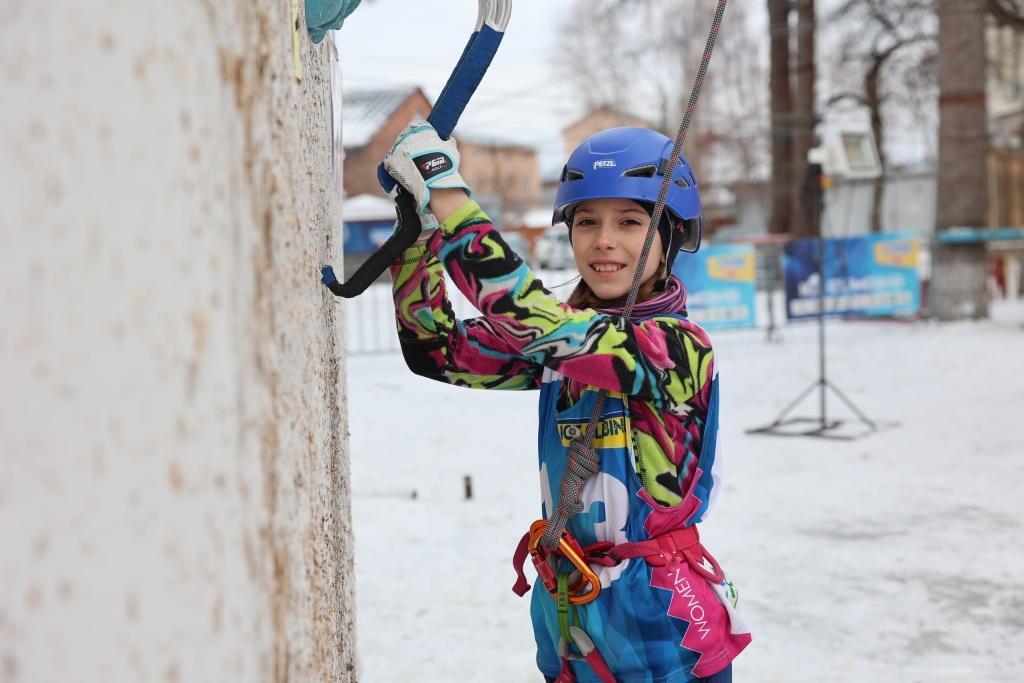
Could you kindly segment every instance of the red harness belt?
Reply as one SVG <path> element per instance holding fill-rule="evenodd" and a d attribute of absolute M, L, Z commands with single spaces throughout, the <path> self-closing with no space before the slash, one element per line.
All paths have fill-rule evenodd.
<path fill-rule="evenodd" d="M 581 548 L 576 540 L 567 531 L 563 532 L 563 541 L 559 548 L 549 552 L 566 557 L 563 544 L 576 552 L 568 554 L 568 558 L 576 565 L 573 555 L 582 556 L 588 565 L 614 566 L 627 559 L 643 558 L 649 565 L 658 566 L 685 561 L 693 571 L 713 584 L 720 584 L 724 579 L 724 573 L 715 558 L 701 545 L 696 525 L 673 530 L 649 540 L 615 545 L 610 542 L 600 542 Z M 554 596 L 556 588 L 551 570 L 546 561 L 547 555 L 542 548 L 531 542 L 531 534 L 535 535 L 536 522 L 530 531 L 521 540 L 513 556 L 513 566 L 517 573 L 517 580 L 512 589 L 520 597 L 531 589 L 523 569 L 527 555 L 531 555 L 546 589 Z M 596 591 L 592 588 L 586 595 Z"/>
<path fill-rule="evenodd" d="M 560 556 L 568 560 L 580 575 L 570 590 L 570 601 L 576 604 L 584 604 L 596 598 L 600 591 L 600 583 L 590 565 L 615 566 L 624 560 L 642 558 L 650 565 L 659 567 L 684 562 L 697 574 L 713 584 L 721 584 L 725 575 L 716 560 L 701 544 L 696 526 L 679 528 L 645 541 L 619 544 L 600 542 L 582 548 L 569 531 L 564 531 L 558 547 L 552 550 L 545 549 L 538 541 L 546 525 L 544 519 L 535 522 L 521 540 L 513 556 L 513 565 L 517 573 L 517 580 L 512 590 L 521 596 L 531 589 L 523 570 L 527 555 L 531 557 L 546 590 L 557 600 L 557 581 L 551 560 Z M 561 653 L 562 667 L 555 683 L 571 683 L 576 680 L 569 662 L 570 658 L 584 660 L 605 683 L 614 683 L 615 680 L 603 658 L 583 629 L 574 626 L 570 628 L 582 655 L 571 655 L 566 647 Z"/>

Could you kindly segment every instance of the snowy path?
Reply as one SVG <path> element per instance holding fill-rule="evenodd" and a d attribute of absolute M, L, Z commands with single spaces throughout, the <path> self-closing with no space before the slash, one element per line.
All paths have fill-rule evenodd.
<path fill-rule="evenodd" d="M 899 421 L 902 426 L 853 442 L 746 435 L 744 429 L 768 422 L 817 375 L 815 326 L 785 326 L 783 344 L 765 344 L 761 330 L 713 334 L 722 370 L 726 486 L 701 534 L 740 589 L 741 607 L 754 626 L 754 644 L 736 661 L 736 680 L 748 683 L 834 681 L 1008 682 L 1024 680 L 1024 390 L 1024 307 L 1002 306 L 991 323 L 829 323 L 829 377 L 873 419 Z M 516 541 L 539 512 L 535 458 L 535 395 L 454 389 L 412 376 L 397 355 L 350 358 L 348 375 L 361 679 L 367 683 L 478 681 L 505 683 L 537 681 L 527 600 L 514 597 L 510 557 Z M 472 474 L 476 500 L 462 501 L 462 478 Z M 816 399 L 802 404 L 798 414 L 815 415 Z M 846 416 L 830 396 L 830 410 Z"/>

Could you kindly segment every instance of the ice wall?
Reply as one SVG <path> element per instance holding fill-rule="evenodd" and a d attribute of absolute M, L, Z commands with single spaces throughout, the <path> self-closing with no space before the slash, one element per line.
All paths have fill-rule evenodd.
<path fill-rule="evenodd" d="M 0 12 L 0 510 L 0 682 L 66 681 L 354 681 L 354 612 L 341 309 L 317 282 L 317 266 L 339 255 L 340 204 L 331 181 L 331 104 L 327 43 L 316 46 L 300 31 L 301 82 L 294 71 L 291 2 L 270 1 L 6 2 Z"/>

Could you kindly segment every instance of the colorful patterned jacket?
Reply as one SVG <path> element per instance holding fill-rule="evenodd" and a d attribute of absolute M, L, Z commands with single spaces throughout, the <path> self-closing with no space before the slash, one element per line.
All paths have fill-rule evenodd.
<path fill-rule="evenodd" d="M 573 405 L 585 384 L 628 394 L 637 471 L 650 496 L 666 507 L 682 503 L 684 492 L 691 491 L 701 447 L 715 369 L 710 339 L 701 327 L 678 316 L 686 311 L 665 311 L 676 316 L 655 316 L 635 323 L 590 309 L 574 309 L 558 300 L 507 245 L 476 203 L 469 201 L 442 223 L 426 244 L 411 247 L 391 266 L 398 333 L 402 351 L 409 368 L 418 375 L 450 384 L 474 388 L 515 390 L 538 389 L 545 367 L 566 377 L 559 406 Z M 444 267 L 458 287 L 483 316 L 458 321 L 445 292 Z M 690 524 L 704 517 L 719 487 L 703 493 Z"/>

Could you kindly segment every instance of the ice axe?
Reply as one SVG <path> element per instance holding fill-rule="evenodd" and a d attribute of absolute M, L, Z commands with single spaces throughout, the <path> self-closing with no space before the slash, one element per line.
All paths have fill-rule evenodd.
<path fill-rule="evenodd" d="M 443 140 L 449 138 L 467 104 L 482 80 L 500 44 L 510 17 L 511 0 L 478 0 L 478 15 L 475 28 L 458 62 L 427 119 Z M 339 282 L 331 266 L 327 265 L 321 268 L 322 281 L 336 296 L 352 298 L 362 293 L 416 240 L 420 230 L 417 225 L 396 223 L 395 230 L 379 249 L 369 257 L 346 282 Z M 396 184 L 381 164 L 377 172 L 379 182 L 384 190 L 391 193 Z"/>

